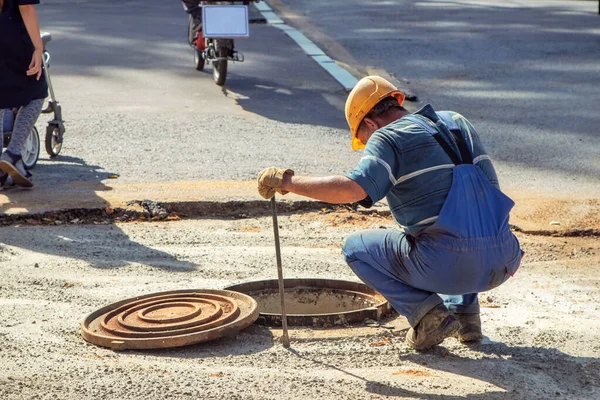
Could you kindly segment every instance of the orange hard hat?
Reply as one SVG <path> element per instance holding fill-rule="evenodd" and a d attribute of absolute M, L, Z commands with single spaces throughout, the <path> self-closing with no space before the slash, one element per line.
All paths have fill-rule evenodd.
<path fill-rule="evenodd" d="M 405 94 L 384 78 L 377 76 L 367 76 L 360 80 L 349 94 L 345 107 L 345 115 L 352 134 L 352 146 L 353 150 L 358 150 L 362 149 L 366 146 L 357 136 L 358 129 L 365 116 L 382 100 L 387 97 L 395 97 L 398 101 L 399 105 L 403 105 Z"/>

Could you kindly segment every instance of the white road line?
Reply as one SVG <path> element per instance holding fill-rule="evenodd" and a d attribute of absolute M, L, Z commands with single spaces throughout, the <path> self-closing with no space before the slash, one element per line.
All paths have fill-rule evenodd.
<path fill-rule="evenodd" d="M 272 9 L 264 2 L 260 2 L 258 3 L 254 3 L 254 7 L 255 6 L 257 10 L 262 11 L 272 11 Z"/>
<path fill-rule="evenodd" d="M 261 11 L 261 13 L 265 18 L 269 24 L 284 24 L 284 21 L 279 18 L 273 11 Z"/>
<path fill-rule="evenodd" d="M 316 62 L 335 79 L 343 86 L 346 91 L 352 90 L 358 81 L 355 77 L 346 70 L 342 68 L 332 59 L 323 52 L 317 45 L 296 29 L 285 24 L 286 23 L 275 14 L 268 4 L 262 2 L 254 4 L 257 9 L 270 24 L 283 31 L 302 48 L 302 50 Z"/>

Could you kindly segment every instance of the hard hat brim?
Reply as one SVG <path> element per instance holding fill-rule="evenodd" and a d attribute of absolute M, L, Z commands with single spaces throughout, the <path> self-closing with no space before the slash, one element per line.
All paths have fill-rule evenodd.
<path fill-rule="evenodd" d="M 366 146 L 359 138 L 355 137 L 353 137 L 352 140 L 352 149 L 355 151 L 361 150 L 365 148 Z"/>

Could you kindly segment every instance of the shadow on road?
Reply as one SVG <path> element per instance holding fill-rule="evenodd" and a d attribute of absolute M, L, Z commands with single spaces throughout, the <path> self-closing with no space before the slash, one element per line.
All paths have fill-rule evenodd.
<path fill-rule="evenodd" d="M 98 268 L 118 268 L 133 262 L 174 271 L 190 271 L 196 269 L 196 264 L 186 261 L 178 260 L 174 255 L 142 245 L 133 240 L 116 225 L 108 222 L 108 217 L 106 224 L 88 225 L 46 226 L 54 223 L 50 214 L 45 214 L 45 221 L 33 214 L 27 224 L 0 228 L 4 231 L 0 238 L 0 243 L 40 253 L 83 260 Z M 33 190 L 22 190 L 15 188 L 5 190 L 0 193 L 8 198 L 9 203 L 0 203 L 0 214 L 18 208 L 27 209 L 27 203 L 39 208 L 45 201 L 51 202 L 54 209 L 62 201 L 72 205 L 75 197 L 82 210 L 87 207 L 100 208 L 108 206 L 105 200 L 98 196 L 97 191 L 112 190 L 102 182 L 114 176 L 99 166 L 85 164 L 85 160 L 75 157 L 61 156 L 54 161 L 41 163 L 33 170 L 36 186 Z M 72 217 L 74 221 L 86 211 L 74 209 Z M 40 175 L 44 181 L 39 180 Z"/>
<path fill-rule="evenodd" d="M 52 209 L 68 208 L 104 207 L 108 205 L 105 200 L 98 196 L 97 192 L 113 190 L 102 182 L 118 176 L 104 170 L 101 166 L 87 164 L 82 158 L 64 155 L 56 158 L 47 160 L 41 160 L 32 171 L 34 186 L 31 190 L 22 189 L 15 186 L 7 188 L 0 193 L 0 195 L 8 200 L 0 202 L 0 214 L 13 213 L 23 211 L 34 213 L 44 209 L 48 206 Z M 73 207 L 74 201 L 77 206 Z"/>
<path fill-rule="evenodd" d="M 150 352 L 136 351 L 129 351 L 128 354 L 133 354 L 146 356 L 149 355 L 158 357 L 187 359 L 194 360 L 206 358 L 221 358 L 231 356 L 240 356 L 258 353 L 262 352 L 276 345 L 272 333 L 268 328 L 254 324 L 241 331 L 215 340 L 184 347 L 168 349 L 155 349 Z"/>
<path fill-rule="evenodd" d="M 412 2 L 403 0 L 365 3 L 361 0 L 314 2 L 307 0 L 283 1 L 286 6 L 316 25 L 351 53 L 359 64 L 381 68 L 401 79 L 410 80 L 410 86 L 424 102 L 431 102 L 436 109 L 458 111 L 473 122 L 493 158 L 533 169 L 588 176 L 595 179 L 600 175 L 597 105 L 600 101 L 600 46 L 600 18 L 596 2 L 519 1 L 515 2 L 461 0 Z"/>
<path fill-rule="evenodd" d="M 212 67 L 208 64 L 202 73 L 195 70 L 192 51 L 186 43 L 187 16 L 178 0 L 167 2 L 131 0 L 118 2 L 109 1 L 100 3 L 84 2 L 67 7 L 62 3 L 41 6 L 42 29 L 54 31 L 54 40 L 50 47 L 57 62 L 56 73 L 69 76 L 108 79 L 121 82 L 124 91 L 137 89 L 134 79 L 143 79 L 144 73 L 155 71 L 189 80 L 188 94 L 191 105 L 202 86 L 197 85 L 198 79 L 212 84 Z M 242 63 L 230 62 L 226 87 L 241 107 L 248 111 L 278 121 L 346 129 L 343 111 L 345 94 L 340 85 L 324 71 L 282 31 L 271 26 L 252 24 L 249 38 L 235 40 L 236 49 L 244 53 L 246 60 Z M 166 87 L 162 95 L 172 95 L 177 92 L 165 82 Z M 212 95 L 220 96 L 216 86 L 213 91 L 203 94 L 206 101 Z M 128 79 L 132 71 L 138 71 Z"/>
<path fill-rule="evenodd" d="M 425 353 L 409 353 L 399 355 L 399 364 L 408 361 L 418 365 L 424 365 L 429 369 L 467 377 L 489 383 L 501 390 L 476 394 L 456 395 L 424 393 L 425 385 L 421 391 L 414 391 L 385 381 L 383 376 L 381 382 L 371 380 L 349 371 L 347 367 L 341 367 L 302 354 L 292 349 L 291 353 L 300 358 L 313 362 L 317 365 L 335 370 L 365 382 L 365 390 L 376 395 L 402 398 L 452 400 L 466 399 L 477 400 L 516 398 L 528 398 L 528 393 L 515 393 L 515 388 L 524 387 L 523 382 L 536 382 L 536 396 L 543 390 L 549 397 L 581 396 L 592 395 L 592 391 L 600 385 L 600 379 L 596 373 L 600 365 L 600 359 L 589 357 L 575 357 L 554 349 L 538 347 L 529 347 L 509 346 L 503 343 L 479 344 L 470 346 L 472 350 L 479 352 L 477 359 L 470 357 L 463 357 L 450 353 L 441 346 Z M 560 392 L 544 387 L 546 382 L 560 388 Z M 452 385 L 449 381 L 440 381 L 437 386 Z"/>
<path fill-rule="evenodd" d="M 275 78 L 267 79 L 254 77 L 247 74 L 242 77 L 233 77 L 228 87 L 228 92 L 233 92 L 233 96 L 241 107 L 248 111 L 276 121 L 295 124 L 325 126 L 340 129 L 347 129 L 343 108 L 344 96 L 338 93 L 333 93 L 329 90 L 321 90 L 313 88 L 303 88 L 299 86 L 288 85 L 279 81 Z"/>

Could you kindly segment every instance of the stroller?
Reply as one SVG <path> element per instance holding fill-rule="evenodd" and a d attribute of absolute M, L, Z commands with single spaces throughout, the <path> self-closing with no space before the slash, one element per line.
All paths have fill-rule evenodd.
<path fill-rule="evenodd" d="M 41 36 L 44 48 L 43 56 L 44 72 L 48 85 L 51 98 L 46 108 L 41 112 L 46 114 L 53 113 L 53 119 L 49 120 L 46 128 L 45 145 L 46 152 L 52 157 L 57 157 L 62 148 L 63 136 L 65 130 L 62 117 L 62 109 L 55 97 L 49 74 L 49 69 L 50 55 L 46 48 L 47 44 L 51 41 L 51 33 L 43 33 Z M 25 168 L 30 169 L 34 167 L 38 161 L 40 150 L 40 140 L 37 128 L 34 126 L 27 139 L 23 150 L 21 154 Z M 10 141 L 15 119 L 19 109 L 5 109 L 3 124 L 3 139 L 2 146 L 7 147 Z"/>

